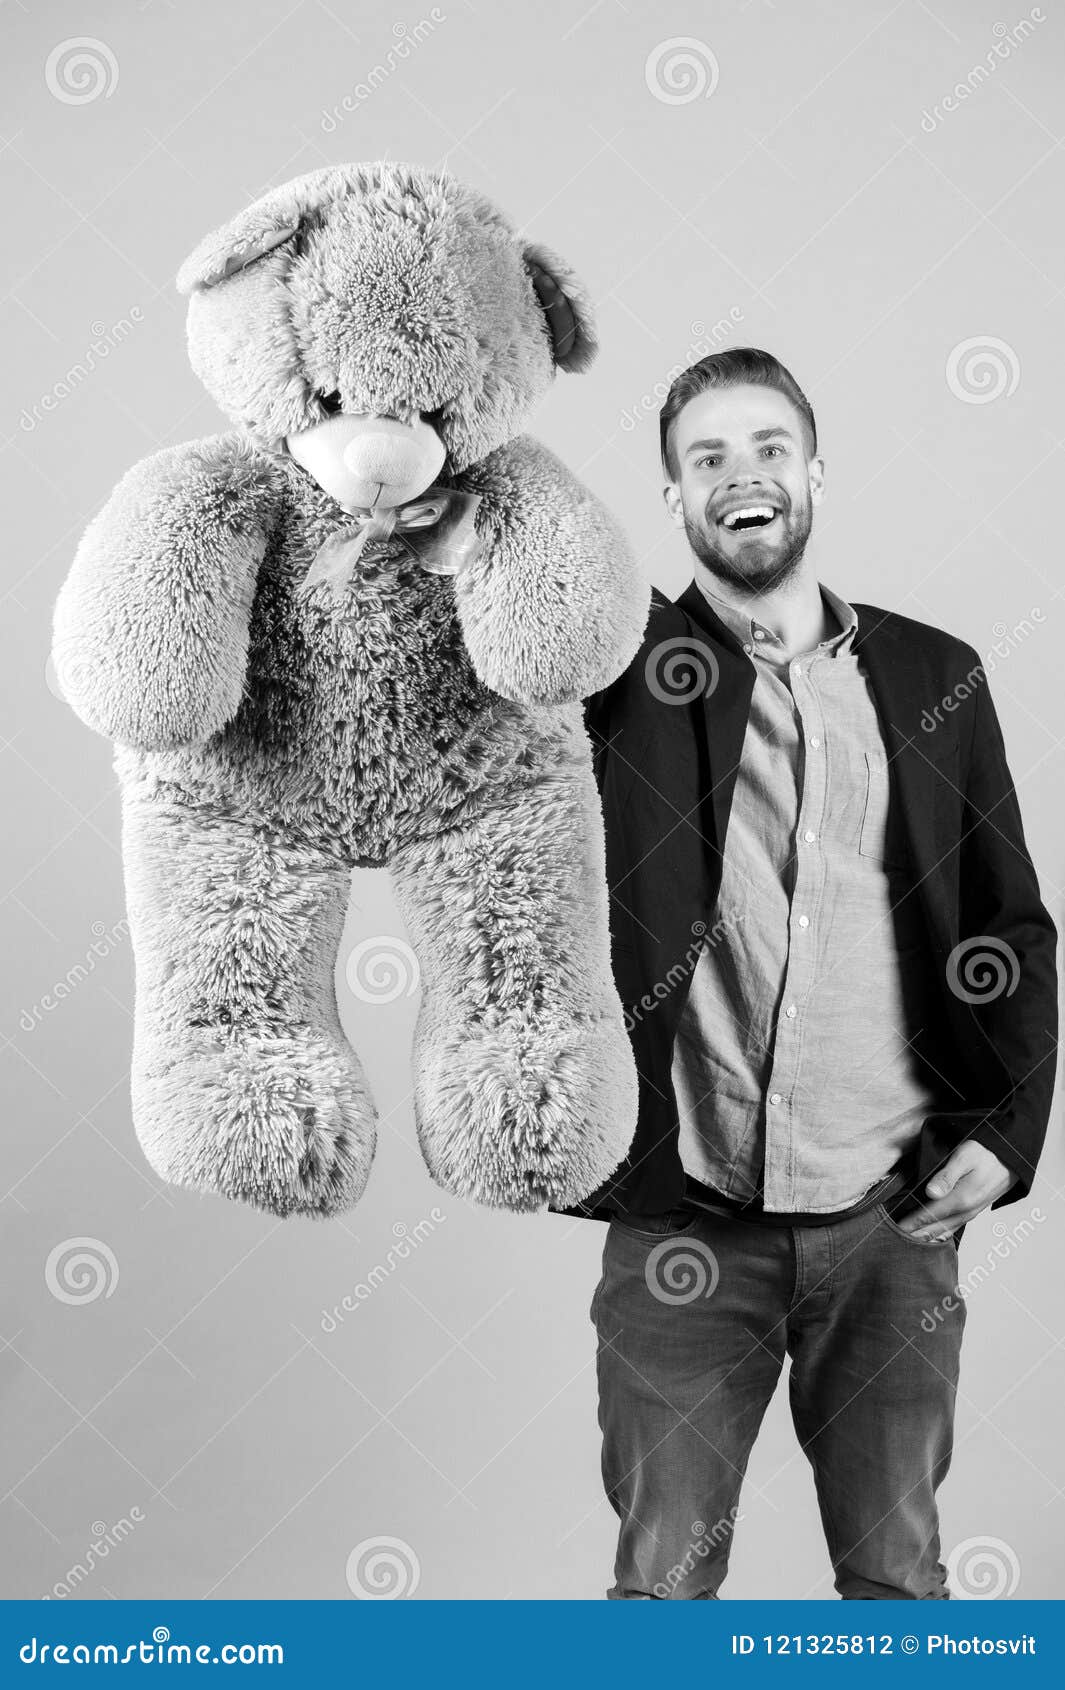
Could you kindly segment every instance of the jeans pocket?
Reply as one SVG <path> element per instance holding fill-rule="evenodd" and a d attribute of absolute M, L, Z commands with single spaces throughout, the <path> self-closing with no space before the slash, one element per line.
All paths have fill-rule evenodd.
<path fill-rule="evenodd" d="M 676 1208 L 655 1214 L 641 1214 L 637 1212 L 616 1215 L 611 1218 L 611 1225 L 640 1237 L 657 1239 L 668 1236 L 677 1236 L 691 1231 L 698 1223 L 698 1214 L 687 1208 Z"/>
<path fill-rule="evenodd" d="M 874 1211 L 879 1221 L 885 1226 L 887 1230 L 906 1242 L 912 1247 L 921 1250 L 931 1250 L 947 1248 L 956 1249 L 959 1234 L 952 1234 L 943 1240 L 928 1240 L 916 1237 L 905 1231 L 891 1215 L 884 1204 L 878 1204 Z"/>

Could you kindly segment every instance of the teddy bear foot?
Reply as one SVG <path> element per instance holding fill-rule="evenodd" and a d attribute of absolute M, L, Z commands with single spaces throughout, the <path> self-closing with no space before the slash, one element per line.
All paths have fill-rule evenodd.
<path fill-rule="evenodd" d="M 298 1215 L 328 1217 L 357 1203 L 368 1177 L 375 1146 L 375 1110 L 353 1051 L 342 1051 L 319 1034 L 299 1031 L 282 1035 L 215 1034 L 201 1043 L 189 1044 L 179 1057 L 137 1059 L 133 1077 L 134 1120 L 145 1155 L 157 1173 L 167 1181 L 240 1200 L 279 1217 Z M 158 1038 L 157 1048 L 166 1049 L 166 1036 Z"/>
<path fill-rule="evenodd" d="M 618 1015 L 521 1029 L 506 1025 L 453 1028 L 439 1037 L 428 1037 L 417 1059 L 419 1138 L 430 1174 L 444 1189 L 477 1202 L 524 1213 L 576 1204 L 604 1182 L 624 1158 L 635 1117 L 637 1084 L 631 1049 Z"/>

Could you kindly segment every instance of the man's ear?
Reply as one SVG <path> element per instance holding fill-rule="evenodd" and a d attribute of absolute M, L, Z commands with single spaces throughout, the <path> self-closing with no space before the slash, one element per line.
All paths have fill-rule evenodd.
<path fill-rule="evenodd" d="M 548 248 L 538 243 L 525 243 L 522 255 L 551 337 L 556 366 L 570 372 L 580 372 L 589 367 L 599 351 L 593 310 L 586 290 L 572 271 Z"/>
<path fill-rule="evenodd" d="M 669 515 L 675 526 L 684 526 L 684 513 L 682 500 L 679 488 L 675 483 L 669 482 L 663 488 L 663 498 Z"/>

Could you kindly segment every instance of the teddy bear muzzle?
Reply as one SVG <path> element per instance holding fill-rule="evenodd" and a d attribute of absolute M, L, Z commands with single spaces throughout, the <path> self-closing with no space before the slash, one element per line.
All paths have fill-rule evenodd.
<path fill-rule="evenodd" d="M 392 509 L 418 497 L 434 483 L 447 456 L 442 440 L 431 424 L 417 414 L 409 423 L 392 416 L 337 414 L 304 431 L 289 435 L 286 442 L 290 455 L 328 493 L 348 510 Z"/>

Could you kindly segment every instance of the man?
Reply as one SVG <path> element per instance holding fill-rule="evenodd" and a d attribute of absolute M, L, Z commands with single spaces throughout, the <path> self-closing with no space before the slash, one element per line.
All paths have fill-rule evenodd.
<path fill-rule="evenodd" d="M 595 1299 L 604 1481 L 621 1523 L 613 1599 L 714 1598 L 724 1576 L 748 1456 L 787 1355 L 793 1423 L 813 1469 L 837 1589 L 844 1598 L 946 1598 L 935 1496 L 949 1463 L 964 1305 L 954 1297 L 960 1232 L 977 1214 L 1027 1194 L 1046 1130 L 1055 1071 L 1055 931 L 1041 900 L 979 655 L 958 639 L 905 617 L 846 601 L 819 583 L 807 543 L 825 482 L 812 408 L 790 374 L 768 353 L 740 348 L 706 358 L 675 381 L 660 416 L 666 507 L 691 544 L 696 578 L 675 604 L 656 593 L 644 646 L 628 673 L 586 705 L 607 829 L 614 968 L 642 1078 L 639 1126 L 626 1163 L 578 1212 L 611 1220 Z"/>

